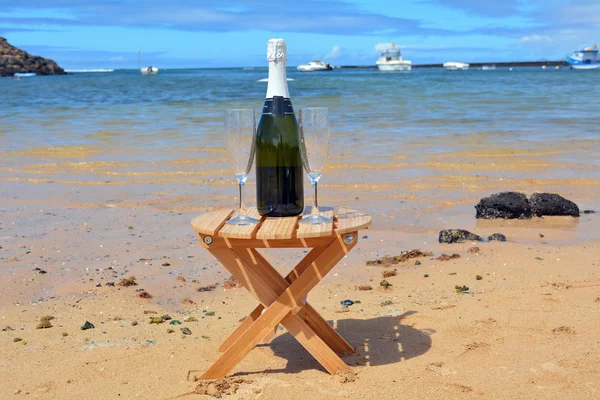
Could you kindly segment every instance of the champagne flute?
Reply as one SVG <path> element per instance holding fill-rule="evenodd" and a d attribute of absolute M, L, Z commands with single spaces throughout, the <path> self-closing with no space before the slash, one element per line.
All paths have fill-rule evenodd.
<path fill-rule="evenodd" d="M 227 109 L 225 117 L 226 133 L 226 143 L 228 159 L 238 182 L 239 188 L 239 209 L 236 217 L 227 221 L 226 224 L 241 226 L 259 223 L 258 220 L 247 215 L 247 211 L 243 201 L 242 190 L 252 166 L 254 159 L 256 144 L 256 125 L 254 109 Z"/>
<path fill-rule="evenodd" d="M 313 186 L 313 204 L 310 215 L 302 218 L 299 222 L 305 224 L 321 224 L 333 221 L 332 219 L 324 216 L 319 213 L 318 204 L 318 192 L 317 188 L 328 154 L 330 133 L 329 124 L 329 115 L 328 108 L 324 107 L 310 107 L 299 110 L 300 150 L 303 165 Z"/>

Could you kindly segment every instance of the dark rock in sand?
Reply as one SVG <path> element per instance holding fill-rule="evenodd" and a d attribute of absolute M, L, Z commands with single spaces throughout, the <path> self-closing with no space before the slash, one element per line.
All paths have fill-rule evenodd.
<path fill-rule="evenodd" d="M 91 322 L 87 321 L 86 321 L 83 326 L 80 327 L 81 331 L 82 330 L 94 329 L 95 327 Z"/>
<path fill-rule="evenodd" d="M 180 328 L 181 332 L 185 335 L 191 335 L 192 333 L 192 332 L 189 328 L 185 327 L 184 328 Z"/>
<path fill-rule="evenodd" d="M 500 233 L 494 233 L 488 237 L 488 240 L 491 241 L 495 240 L 497 241 L 506 242 L 506 236 Z"/>
<path fill-rule="evenodd" d="M 440 231 L 439 236 L 439 243 L 459 243 L 465 241 L 477 241 L 481 240 L 481 237 L 466 230 L 458 229 L 451 229 L 445 230 Z"/>
<path fill-rule="evenodd" d="M 597 212 L 593 210 L 592 210 L 585 210 L 581 212 L 584 214 L 593 214 Z"/>
<path fill-rule="evenodd" d="M 479 203 L 475 206 L 476 210 L 476 218 L 481 219 L 522 219 L 531 218 L 533 214 L 530 203 L 529 202 L 524 194 L 515 192 L 501 192 L 481 199 Z"/>
<path fill-rule="evenodd" d="M 38 75 L 64 75 L 67 73 L 52 60 L 43 58 L 38 56 L 33 56 L 24 51 L 17 48 L 9 44 L 5 38 L 0 37 L 0 76 L 12 76 L 16 73 L 35 73 Z"/>
<path fill-rule="evenodd" d="M 530 203 L 534 215 L 539 217 L 544 216 L 566 216 L 579 217 L 580 213 L 578 206 L 573 202 L 557 194 L 547 193 L 534 193 L 530 198 Z"/>

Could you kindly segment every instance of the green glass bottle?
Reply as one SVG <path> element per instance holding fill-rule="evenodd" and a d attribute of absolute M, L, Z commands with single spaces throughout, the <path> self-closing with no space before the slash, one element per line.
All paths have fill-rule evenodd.
<path fill-rule="evenodd" d="M 303 182 L 304 177 L 299 145 L 299 132 L 297 120 L 291 103 L 287 84 L 286 69 L 287 54 L 285 41 L 281 39 L 271 39 L 268 43 L 267 58 L 269 62 L 269 78 L 266 98 L 257 131 L 256 152 L 256 162 L 257 208 L 260 215 L 272 217 L 279 217 L 296 216 L 302 213 L 304 207 Z"/>

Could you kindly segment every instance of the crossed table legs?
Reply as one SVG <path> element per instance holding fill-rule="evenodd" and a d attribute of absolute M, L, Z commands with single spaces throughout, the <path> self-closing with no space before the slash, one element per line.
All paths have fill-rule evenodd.
<path fill-rule="evenodd" d="M 218 350 L 224 352 L 219 359 L 202 375 L 201 379 L 217 379 L 225 376 L 262 340 L 282 324 L 330 374 L 349 368 L 336 353 L 346 353 L 354 350 L 310 305 L 302 300 L 355 245 L 358 238 L 355 232 L 350 234 L 335 235 L 333 241 L 322 246 L 314 247 L 284 279 L 253 247 L 205 246 L 254 297 L 261 303 L 225 341 Z"/>

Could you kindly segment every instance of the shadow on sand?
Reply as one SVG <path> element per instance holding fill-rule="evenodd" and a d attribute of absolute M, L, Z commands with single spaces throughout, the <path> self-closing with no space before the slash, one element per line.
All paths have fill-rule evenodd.
<path fill-rule="evenodd" d="M 400 320 L 415 313 L 411 311 L 398 316 L 385 316 L 368 319 L 348 319 L 338 320 L 334 327 L 355 349 L 355 353 L 342 357 L 349 366 L 360 365 L 385 365 L 397 363 L 424 354 L 430 349 L 432 341 L 430 335 L 435 332 L 431 330 L 419 330 L 402 324 Z M 257 346 L 263 348 L 270 348 L 275 356 L 287 359 L 287 364 L 284 369 L 276 370 L 270 369 L 271 372 L 295 373 L 309 369 L 317 369 L 325 371 L 320 365 L 288 332 L 279 335 L 270 343 Z M 242 373 L 234 375 L 246 375 Z"/>

